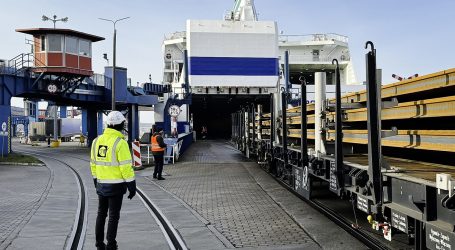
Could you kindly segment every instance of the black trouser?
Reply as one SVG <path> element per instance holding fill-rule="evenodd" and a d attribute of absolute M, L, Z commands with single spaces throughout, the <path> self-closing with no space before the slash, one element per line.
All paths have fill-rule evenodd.
<path fill-rule="evenodd" d="M 104 239 L 104 233 L 105 221 L 109 210 L 109 217 L 108 224 L 107 233 L 106 237 L 108 246 L 115 246 L 117 242 L 116 241 L 117 231 L 120 215 L 121 205 L 122 207 L 123 194 L 112 196 L 104 196 L 98 195 L 99 199 L 98 212 L 95 231 L 96 235 L 96 246 L 102 246 Z"/>
<path fill-rule="evenodd" d="M 163 166 L 164 162 L 164 154 L 156 154 L 158 155 L 153 155 L 154 157 L 155 166 L 153 176 L 157 177 L 155 176 L 161 177 L 162 175 Z"/>

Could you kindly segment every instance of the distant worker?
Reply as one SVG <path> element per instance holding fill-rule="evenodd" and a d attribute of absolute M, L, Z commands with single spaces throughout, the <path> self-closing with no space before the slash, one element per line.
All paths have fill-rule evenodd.
<path fill-rule="evenodd" d="M 207 132 L 207 127 L 206 126 L 202 126 L 201 134 L 202 138 L 202 139 L 206 139 L 207 138 L 208 130 Z"/>
<path fill-rule="evenodd" d="M 128 198 L 132 199 L 136 193 L 135 174 L 132 167 L 132 160 L 129 145 L 124 139 L 123 132 L 125 124 L 125 118 L 121 112 L 117 111 L 111 111 L 107 117 L 107 127 L 102 134 L 93 141 L 91 149 L 91 170 L 99 200 L 95 230 L 96 238 L 96 246 L 98 250 L 103 249 L 117 249 L 116 237 L 123 197 L 128 188 L 129 194 Z M 105 221 L 109 210 L 109 218 L 106 238 L 107 240 L 107 246 L 104 242 L 104 233 Z"/>
<path fill-rule="evenodd" d="M 160 180 L 164 180 L 166 179 L 162 177 L 163 166 L 164 162 L 164 156 L 166 149 L 167 145 L 164 143 L 163 134 L 163 129 L 161 128 L 156 128 L 155 132 L 151 138 L 151 140 L 152 148 L 151 146 L 152 153 L 154 157 L 155 166 L 153 176 L 153 178 Z"/>
<path fill-rule="evenodd" d="M 175 138 L 178 138 L 177 123 L 177 119 L 176 117 L 172 117 L 171 120 L 171 136 Z"/>

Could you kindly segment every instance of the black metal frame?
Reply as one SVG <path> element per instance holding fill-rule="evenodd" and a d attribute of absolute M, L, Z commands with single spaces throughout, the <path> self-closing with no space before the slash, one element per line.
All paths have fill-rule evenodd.
<path fill-rule="evenodd" d="M 382 182 L 382 175 L 381 170 L 383 165 L 382 161 L 381 142 L 381 119 L 380 115 L 381 109 L 381 94 L 380 87 L 377 83 L 376 55 L 376 51 L 372 42 L 368 41 L 365 46 L 367 49 L 369 44 L 372 48 L 366 55 L 366 66 L 367 88 L 367 107 L 368 121 L 367 125 L 368 131 L 368 155 L 369 169 L 368 167 L 369 183 L 371 188 L 371 192 L 375 208 L 379 210 L 374 212 L 380 214 L 380 208 L 382 204 L 382 196 L 383 198 L 382 189 L 383 189 Z"/>

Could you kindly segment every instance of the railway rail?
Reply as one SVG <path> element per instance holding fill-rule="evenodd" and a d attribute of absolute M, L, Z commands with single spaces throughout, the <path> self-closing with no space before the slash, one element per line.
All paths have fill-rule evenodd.
<path fill-rule="evenodd" d="M 371 249 L 376 250 L 387 250 L 391 248 L 381 242 L 375 237 L 371 236 L 359 227 L 354 227 L 352 222 L 351 222 L 341 215 L 332 210 L 331 208 L 325 205 L 321 202 L 316 200 L 304 200 L 311 206 L 318 211 L 323 214 L 338 225 L 356 238 Z M 298 193 L 291 187 L 286 183 L 278 179 L 278 183 L 279 183 L 288 190 L 299 197 L 302 196 Z"/>
<path fill-rule="evenodd" d="M 82 249 L 84 242 L 85 234 L 87 227 L 87 218 L 88 198 L 82 179 L 77 170 L 67 163 L 55 157 L 30 151 L 21 150 L 21 152 L 51 159 L 59 162 L 71 169 L 75 175 L 79 184 L 80 195 L 79 196 L 79 203 L 76 217 L 71 236 L 66 249 L 71 250 L 78 250 Z M 154 203 L 141 188 L 137 187 L 137 193 L 143 204 L 160 227 L 170 249 L 173 250 L 187 250 L 188 248 L 180 235 L 163 213 Z M 89 160 L 71 155 L 64 154 L 64 156 L 80 160 L 89 163 Z"/>

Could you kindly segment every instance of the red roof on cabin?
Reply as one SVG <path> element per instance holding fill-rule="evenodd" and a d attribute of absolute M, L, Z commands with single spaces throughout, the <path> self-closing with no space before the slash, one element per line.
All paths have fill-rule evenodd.
<path fill-rule="evenodd" d="M 92 42 L 96 42 L 104 40 L 105 38 L 93 35 L 86 33 L 73 30 L 69 29 L 64 29 L 44 28 L 32 28 L 28 29 L 17 29 L 14 31 L 18 32 L 32 35 L 53 34 L 60 34 L 73 36 L 86 39 L 92 41 Z"/>

